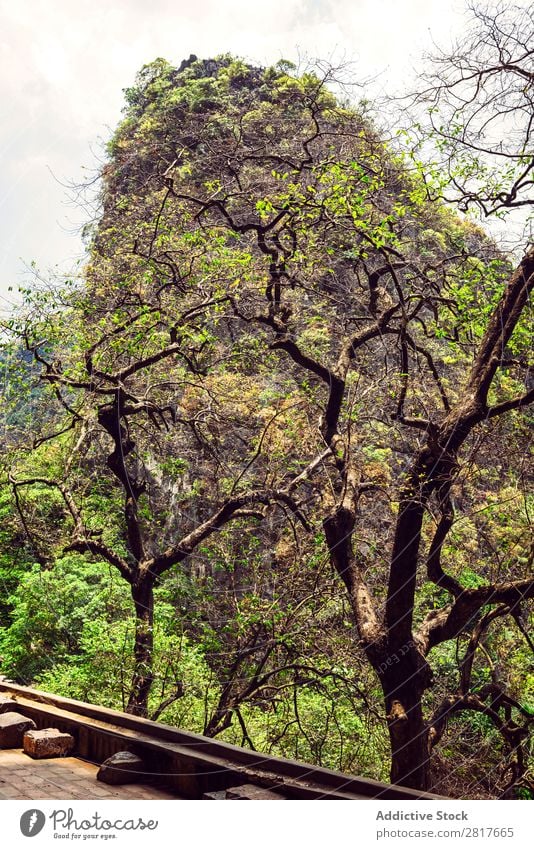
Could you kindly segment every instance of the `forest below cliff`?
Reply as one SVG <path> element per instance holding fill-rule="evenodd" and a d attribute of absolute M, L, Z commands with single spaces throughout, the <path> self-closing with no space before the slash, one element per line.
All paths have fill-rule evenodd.
<path fill-rule="evenodd" d="M 469 212 L 501 216 L 532 204 L 533 19 L 525 12 L 508 30 L 500 17 L 476 20 L 488 33 L 442 63 L 417 102 L 430 104 L 429 121 L 388 137 L 366 106 L 343 96 L 331 67 L 299 70 L 286 62 L 262 69 L 228 55 L 173 66 L 160 58 L 143 67 L 126 96 L 123 116 L 108 145 L 99 180 L 98 213 L 86 230 L 88 260 L 81 278 L 34 283 L 4 329 L 0 506 L 0 672 L 11 679 L 73 698 L 109 706 L 266 752 L 452 796 L 532 798 L 534 782 L 529 760 L 534 702 L 530 618 L 534 593 L 532 534 L 532 295 L 534 252 L 528 237 L 516 253 L 506 253 Z M 497 144 L 505 110 L 516 110 L 513 126 Z"/>

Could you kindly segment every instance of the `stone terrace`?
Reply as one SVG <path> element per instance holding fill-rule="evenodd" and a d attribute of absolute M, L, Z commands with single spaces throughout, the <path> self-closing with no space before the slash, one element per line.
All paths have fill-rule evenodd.
<path fill-rule="evenodd" d="M 106 785 L 96 780 L 98 766 L 74 757 L 67 757 L 44 760 L 32 760 L 19 749 L 0 750 L 0 800 L 80 799 L 131 800 L 172 800 L 180 797 L 162 789 L 142 784 L 129 784 L 118 786 Z"/>

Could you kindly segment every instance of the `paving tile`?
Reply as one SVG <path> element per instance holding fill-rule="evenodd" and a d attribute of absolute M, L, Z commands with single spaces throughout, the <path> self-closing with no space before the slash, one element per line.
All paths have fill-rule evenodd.
<path fill-rule="evenodd" d="M 108 796 L 110 791 L 106 788 L 104 788 L 95 783 L 92 791 L 93 792 L 95 796 L 100 797 Z"/>
<path fill-rule="evenodd" d="M 33 784 L 38 785 L 44 784 L 47 782 L 47 778 L 45 776 L 35 774 L 37 775 L 29 775 L 27 776 L 27 780 Z"/>
<path fill-rule="evenodd" d="M 35 791 L 32 795 L 32 798 L 37 799 L 56 798 L 63 798 L 63 788 L 55 786 L 49 787 L 51 786 L 38 786 Z"/>
<path fill-rule="evenodd" d="M 11 794 L 2 794 L 1 798 L 8 800 L 25 800 L 34 799 L 35 797 L 18 792 L 14 792 Z"/>

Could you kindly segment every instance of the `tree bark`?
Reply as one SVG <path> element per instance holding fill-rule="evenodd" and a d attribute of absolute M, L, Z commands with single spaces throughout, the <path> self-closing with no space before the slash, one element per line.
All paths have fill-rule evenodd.
<path fill-rule="evenodd" d="M 378 670 L 384 695 L 387 721 L 391 747 L 391 767 L 390 774 L 392 783 L 427 791 L 431 785 L 429 736 L 428 723 L 423 719 L 422 698 L 424 692 L 431 684 L 431 670 L 424 657 L 411 639 L 406 645 L 394 647 Z"/>
<path fill-rule="evenodd" d="M 421 790 L 428 790 L 430 786 L 430 761 L 428 741 L 428 730 L 423 717 L 421 698 L 423 691 L 417 687 L 412 687 L 409 683 L 404 686 L 396 689 L 394 695 L 387 696 L 385 701 L 391 749 L 391 764 L 390 777 L 392 783 Z"/>
<path fill-rule="evenodd" d="M 126 709 L 128 713 L 143 717 L 148 717 L 148 700 L 153 680 L 153 614 L 154 606 L 153 581 L 145 578 L 132 586 L 132 595 L 135 611 L 134 670 L 128 704 Z"/>

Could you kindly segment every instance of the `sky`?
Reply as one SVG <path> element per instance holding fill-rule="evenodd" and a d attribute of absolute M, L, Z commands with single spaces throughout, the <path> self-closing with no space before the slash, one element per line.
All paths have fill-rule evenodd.
<path fill-rule="evenodd" d="M 140 66 L 160 56 L 176 64 L 193 52 L 201 58 L 229 52 L 261 65 L 305 55 L 340 62 L 352 62 L 355 80 L 378 76 L 373 85 L 388 90 L 401 89 L 413 79 L 415 69 L 422 66 L 422 53 L 432 51 L 434 42 L 446 45 L 460 32 L 467 0 L 266 0 L 257 5 L 247 0 L 30 0 L 0 0 L 0 312 L 7 311 L 17 289 L 28 280 L 30 263 L 35 262 L 44 276 L 73 269 L 84 258 L 80 230 L 89 213 L 75 201 L 71 185 L 92 179 L 102 157 L 102 146 L 120 119 L 124 88 L 131 85 Z"/>

